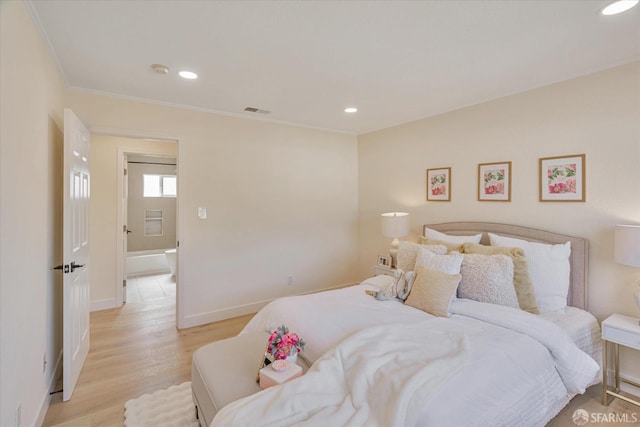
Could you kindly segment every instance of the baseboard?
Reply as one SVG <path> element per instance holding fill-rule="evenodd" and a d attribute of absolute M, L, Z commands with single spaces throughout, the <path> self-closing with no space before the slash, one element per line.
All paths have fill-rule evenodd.
<path fill-rule="evenodd" d="M 204 313 L 186 316 L 178 320 L 178 328 L 183 329 L 202 325 L 244 315 L 255 313 L 276 298 L 269 299 L 242 305 L 220 309 Z M 337 289 L 357 284 L 353 283 L 315 290 L 294 295 L 302 295 Z"/>
<path fill-rule="evenodd" d="M 39 412 L 34 425 L 37 426 L 42 426 L 44 422 L 49 406 L 51 398 L 51 392 L 55 391 L 56 384 L 58 379 L 62 373 L 62 351 L 60 351 L 54 368 L 51 375 L 47 389 L 41 403 Z"/>
<path fill-rule="evenodd" d="M 102 299 L 100 300 L 90 301 L 90 310 L 91 312 L 109 309 L 118 307 L 115 296 L 114 298 Z"/>
<path fill-rule="evenodd" d="M 186 316 L 179 320 L 177 325 L 179 329 L 184 329 L 219 321 L 248 314 L 255 313 L 267 304 L 273 300 L 272 299 L 247 304 L 215 310 L 209 312 Z"/>

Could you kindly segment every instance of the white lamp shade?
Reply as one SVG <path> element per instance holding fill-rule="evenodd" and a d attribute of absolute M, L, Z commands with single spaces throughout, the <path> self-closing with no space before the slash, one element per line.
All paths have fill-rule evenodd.
<path fill-rule="evenodd" d="M 406 237 L 409 233 L 409 214 L 401 212 L 382 213 L 382 233 L 384 237 L 393 238 Z"/>
<path fill-rule="evenodd" d="M 615 228 L 615 243 L 614 258 L 617 263 L 630 266 L 640 267 L 640 226 L 626 225 L 617 225 Z"/>

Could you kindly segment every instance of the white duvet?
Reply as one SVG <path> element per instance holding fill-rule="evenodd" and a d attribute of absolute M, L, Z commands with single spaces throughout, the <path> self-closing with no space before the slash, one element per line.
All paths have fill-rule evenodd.
<path fill-rule="evenodd" d="M 361 285 L 335 291 L 280 299 L 269 304 L 251 320 L 244 331 L 262 330 L 269 332 L 284 323 L 308 343 L 302 355 L 311 363 L 317 362 L 307 374 L 296 380 L 238 401 L 224 408 L 214 419 L 213 425 L 278 425 L 323 425 L 491 426 L 543 426 L 577 393 L 581 393 L 598 373 L 599 365 L 578 348 L 564 332 L 549 321 L 519 310 L 466 300 L 455 300 L 451 308 L 453 315 L 447 319 L 435 318 L 421 311 L 394 301 L 379 301 L 363 293 L 371 286 Z M 397 350 L 385 356 L 390 361 L 375 375 L 371 376 L 377 362 L 370 365 L 363 362 L 377 359 L 371 342 L 362 341 L 361 334 L 370 334 L 398 335 Z M 445 358 L 454 362 L 439 374 L 427 367 L 437 362 L 442 340 L 444 349 L 456 348 Z M 338 408 L 335 400 L 323 400 L 327 389 L 340 396 Z M 414 375 L 425 388 L 405 385 L 407 378 Z M 395 365 L 408 369 L 396 378 L 392 372 Z M 433 339 L 432 334 L 451 334 L 447 340 Z M 389 417 L 401 417 L 403 422 L 388 424 Z M 413 356 L 424 352 L 426 364 Z M 352 403 L 354 394 L 358 396 L 359 406 Z M 451 342 L 465 342 L 463 349 Z M 385 392 L 391 384 L 396 392 Z M 351 423 L 351 418 L 367 421 Z M 461 357 L 469 361 L 460 365 Z M 357 359 L 362 365 L 352 365 Z"/>
<path fill-rule="evenodd" d="M 467 345 L 465 333 L 440 319 L 403 325 L 399 329 L 386 325 L 367 328 L 354 334 L 319 359 L 303 377 L 269 389 L 232 403 L 221 410 L 214 419 L 212 426 L 323 426 L 365 426 L 376 427 L 414 425 L 423 400 L 433 393 L 441 382 L 467 361 Z M 434 329 L 426 323 L 443 322 Z"/>

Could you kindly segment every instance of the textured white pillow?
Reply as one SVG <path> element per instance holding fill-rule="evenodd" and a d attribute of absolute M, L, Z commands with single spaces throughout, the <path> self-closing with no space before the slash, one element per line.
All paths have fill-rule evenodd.
<path fill-rule="evenodd" d="M 449 274 L 459 274 L 462 261 L 464 257 L 461 253 L 453 252 L 447 255 L 436 254 L 424 248 L 420 248 L 416 260 L 415 268 L 413 270 L 417 272 L 420 266 L 423 266 L 431 270 L 435 270 Z"/>
<path fill-rule="evenodd" d="M 421 247 L 425 248 L 437 254 L 447 254 L 447 248 L 442 245 L 422 245 L 417 243 L 404 241 L 400 241 L 398 248 L 397 259 L 397 268 L 405 271 L 410 271 L 414 269 L 415 264 L 418 251 Z"/>
<path fill-rule="evenodd" d="M 567 307 L 567 298 L 570 282 L 570 268 L 569 257 L 571 253 L 570 241 L 563 244 L 546 244 L 507 237 L 489 233 L 490 241 L 492 246 L 501 246 L 518 247 L 523 249 L 528 260 L 530 277 L 533 284 L 537 305 L 540 310 L 553 310 Z"/>
<path fill-rule="evenodd" d="M 466 236 L 460 236 L 448 235 L 432 229 L 425 228 L 425 238 L 433 240 L 440 240 L 446 242 L 460 244 L 468 242 L 475 243 L 479 243 L 482 237 L 482 233 L 474 235 Z"/>
<path fill-rule="evenodd" d="M 465 254 L 461 266 L 460 273 L 462 277 L 457 293 L 458 298 L 465 298 L 477 301 L 507 306 L 519 309 L 519 304 L 513 283 L 514 267 L 512 258 L 506 255 Z"/>

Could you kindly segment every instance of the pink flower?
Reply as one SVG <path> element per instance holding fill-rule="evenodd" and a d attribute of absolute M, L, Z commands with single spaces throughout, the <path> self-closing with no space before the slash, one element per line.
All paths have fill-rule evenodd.
<path fill-rule="evenodd" d="M 290 333 L 286 326 L 283 325 L 271 333 L 268 342 L 268 352 L 277 360 L 287 359 L 291 354 L 294 349 L 300 352 L 304 349 L 305 344 L 296 333 Z"/>
<path fill-rule="evenodd" d="M 549 186 L 549 192 L 555 194 L 559 194 L 565 192 L 565 188 L 564 184 L 560 182 L 561 183 L 556 183 L 552 185 Z"/>

